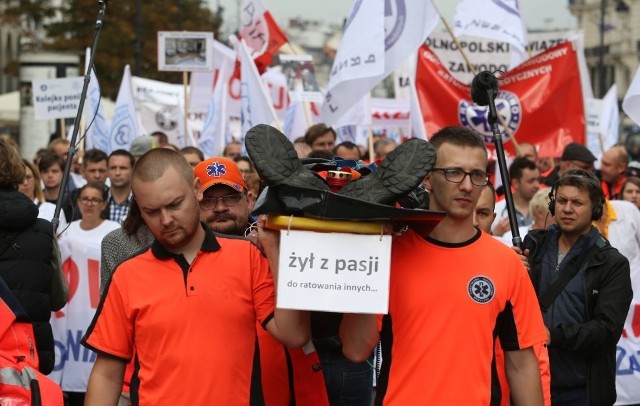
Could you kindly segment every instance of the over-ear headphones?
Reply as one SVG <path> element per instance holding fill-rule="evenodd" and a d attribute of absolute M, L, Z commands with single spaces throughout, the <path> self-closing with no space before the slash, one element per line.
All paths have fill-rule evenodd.
<path fill-rule="evenodd" d="M 560 181 L 569 177 L 587 181 L 587 187 L 593 190 L 589 190 L 590 200 L 594 190 L 597 197 L 597 202 L 594 201 L 592 211 L 591 220 L 594 221 L 600 220 L 603 214 L 605 198 L 599 183 L 595 177 L 587 172 L 582 170 L 571 170 L 561 177 L 552 187 L 548 195 L 550 200 L 548 205 L 549 211 L 552 216 L 555 216 L 555 199 L 558 187 L 561 186 Z M 562 184 L 565 185 L 572 185 L 570 183 Z"/>

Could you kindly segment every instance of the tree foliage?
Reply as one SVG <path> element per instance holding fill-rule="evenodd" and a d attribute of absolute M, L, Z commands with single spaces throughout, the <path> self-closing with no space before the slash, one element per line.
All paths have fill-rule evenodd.
<path fill-rule="evenodd" d="M 108 2 L 94 61 L 103 96 L 114 98 L 117 94 L 125 65 L 129 63 L 135 75 L 139 67 L 139 75 L 147 78 L 176 83 L 182 83 L 182 74 L 157 71 L 157 31 L 204 31 L 216 33 L 221 24 L 221 16 L 208 9 L 206 1 L 194 0 L 129 0 L 129 1 Z M 84 55 L 86 47 L 90 47 L 95 33 L 99 7 L 96 0 L 63 0 L 60 6 L 54 7 L 51 0 L 0 0 L 5 6 L 5 15 L 14 18 L 19 15 L 23 21 L 42 22 L 47 37 L 36 46 L 39 50 L 73 52 L 78 54 L 80 63 L 84 66 Z M 139 32 L 140 34 L 140 65 L 136 64 L 136 47 Z M 137 30 L 137 22 L 142 22 Z M 136 6 L 140 6 L 138 15 Z"/>

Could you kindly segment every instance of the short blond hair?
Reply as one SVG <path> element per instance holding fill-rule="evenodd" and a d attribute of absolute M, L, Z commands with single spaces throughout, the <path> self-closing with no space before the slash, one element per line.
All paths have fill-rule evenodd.
<path fill-rule="evenodd" d="M 155 148 L 144 154 L 135 164 L 133 172 L 132 179 L 138 179 L 144 182 L 151 182 L 157 180 L 165 173 L 166 169 L 170 167 L 174 168 L 177 172 L 188 184 L 192 185 L 194 181 L 194 173 L 192 168 L 182 154 L 171 149 L 163 148 Z"/>
<path fill-rule="evenodd" d="M 532 218 L 537 211 L 541 210 L 546 213 L 549 209 L 549 201 L 550 203 L 549 190 L 547 189 L 541 189 L 536 192 L 532 198 L 529 203 L 529 212 Z"/>

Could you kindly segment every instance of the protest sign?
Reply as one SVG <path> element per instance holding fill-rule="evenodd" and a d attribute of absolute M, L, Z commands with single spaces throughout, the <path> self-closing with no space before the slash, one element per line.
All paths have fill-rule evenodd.
<path fill-rule="evenodd" d="M 290 93 L 292 101 L 321 102 L 323 98 L 316 79 L 314 66 L 311 55 L 281 55 L 280 59 L 282 66 L 282 70 L 286 78 L 287 87 Z"/>
<path fill-rule="evenodd" d="M 76 117 L 83 85 L 83 77 L 74 77 L 72 78 L 44 79 L 33 80 L 32 88 L 33 90 L 33 101 L 35 117 L 38 120 L 66 118 Z"/>
<path fill-rule="evenodd" d="M 158 31 L 158 70 L 163 71 L 211 71 L 213 68 L 213 33 L 209 32 L 182 32 Z"/>
<path fill-rule="evenodd" d="M 382 314 L 388 312 L 388 302 L 391 248 L 391 236 L 369 235 L 360 235 L 344 233 L 323 233 L 289 230 L 281 230 L 277 307 L 284 308 L 337 312 Z"/>

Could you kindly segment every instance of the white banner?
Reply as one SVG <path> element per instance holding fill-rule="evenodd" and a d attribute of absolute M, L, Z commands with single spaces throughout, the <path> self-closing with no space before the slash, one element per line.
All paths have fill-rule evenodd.
<path fill-rule="evenodd" d="M 509 66 L 514 67 L 521 62 L 527 59 L 525 49 L 527 44 L 526 37 L 526 29 L 523 23 L 518 0 L 459 0 L 453 22 L 453 28 L 455 36 L 470 36 L 495 39 L 499 41 L 506 42 L 514 46 L 514 52 Z"/>
<path fill-rule="evenodd" d="M 52 313 L 51 322 L 54 338 L 56 363 L 53 372 L 48 376 L 59 384 L 64 391 L 85 392 L 89 375 L 96 357 L 95 353 L 82 346 L 80 342 L 92 320 L 100 299 L 99 290 L 100 278 L 99 274 L 100 264 L 100 240 L 95 239 L 91 241 L 63 237 L 59 242 L 63 260 L 63 270 L 69 286 L 70 295 L 68 303 L 60 311 Z"/>
<path fill-rule="evenodd" d="M 83 77 L 74 77 L 72 78 L 46 79 L 38 79 L 32 81 L 34 111 L 36 120 L 40 120 L 76 117 L 83 85 Z"/>
<path fill-rule="evenodd" d="M 189 112 L 207 112 L 209 107 L 214 87 L 218 80 L 229 81 L 234 71 L 236 56 L 234 50 L 230 48 L 218 41 L 213 40 L 213 71 L 192 72 L 190 77 L 189 108 Z"/>
<path fill-rule="evenodd" d="M 145 129 L 149 134 L 159 130 L 167 135 L 170 143 L 175 145 L 179 148 L 186 146 L 185 135 L 180 129 L 184 122 L 182 113 L 184 96 L 185 86 L 133 76 L 132 81 L 133 95 L 139 108 L 140 120 Z M 189 130 L 197 129 L 198 135 L 202 125 L 202 117 L 199 124 L 196 118 L 197 114 L 189 114 Z"/>
<path fill-rule="evenodd" d="M 617 346 L 616 363 L 616 384 L 617 398 L 616 405 L 627 405 L 640 403 L 640 301 L 637 300 L 637 294 L 634 294 L 635 298 L 631 305 L 631 307 L 626 319 L 623 334 Z"/>
<path fill-rule="evenodd" d="M 466 37 L 459 40 L 460 47 L 468 57 L 476 72 L 487 70 L 492 72 L 498 70 L 505 72 L 509 69 L 510 57 L 512 48 L 508 43 L 490 39 L 477 37 Z M 456 79 L 464 83 L 470 83 L 473 77 L 472 71 L 468 68 L 460 50 L 449 34 L 445 32 L 433 31 L 426 40 L 426 44 L 433 51 L 448 70 Z M 574 31 L 556 31 L 552 32 L 532 33 L 528 35 L 528 48 L 532 57 L 574 37 L 579 34 Z"/>
<path fill-rule="evenodd" d="M 391 244 L 391 236 L 349 234 L 345 233 L 320 233 L 304 231 L 282 230 L 277 293 L 277 307 L 284 308 L 347 313 L 387 314 L 388 308 Z"/>

